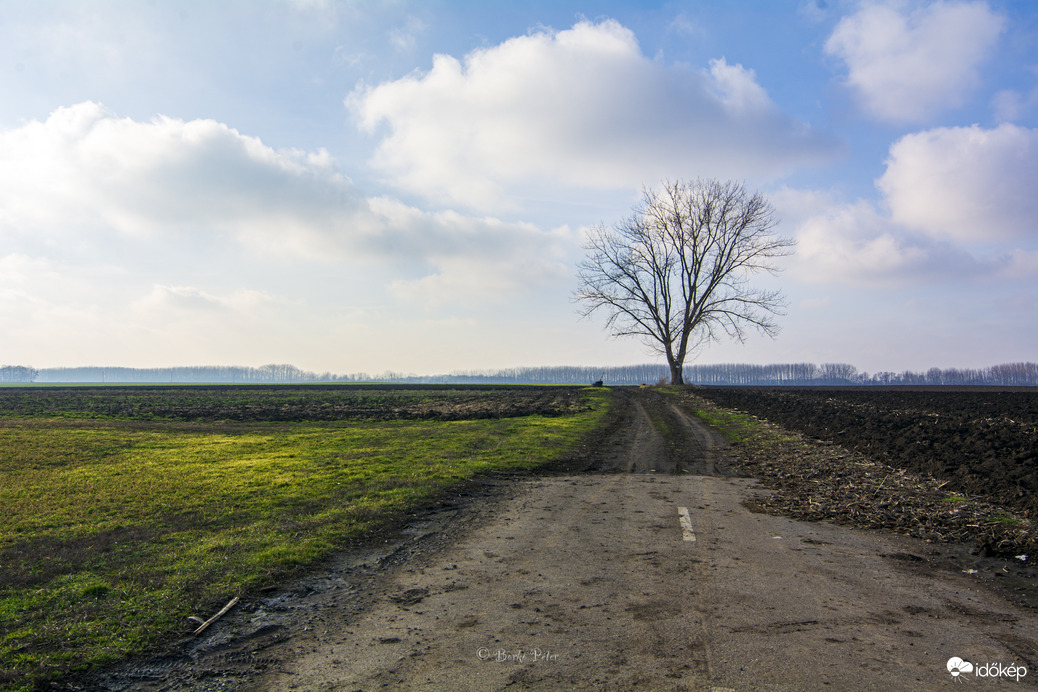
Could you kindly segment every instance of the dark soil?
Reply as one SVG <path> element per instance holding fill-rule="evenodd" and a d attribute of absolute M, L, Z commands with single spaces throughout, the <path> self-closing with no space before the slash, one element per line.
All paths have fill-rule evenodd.
<path fill-rule="evenodd" d="M 1032 518 L 1038 517 L 1038 390 L 901 388 L 724 388 L 698 387 L 695 392 L 724 408 L 740 410 L 795 431 L 851 449 L 890 466 L 948 481 L 943 489 L 982 498 Z"/>
<path fill-rule="evenodd" d="M 815 439 L 772 422 L 759 419 L 753 427 L 736 421 L 726 428 L 733 438 L 720 467 L 730 473 L 756 479 L 766 491 L 745 504 L 749 509 L 811 522 L 819 521 L 923 539 L 929 545 L 926 558 L 911 556 L 912 563 L 927 569 L 959 571 L 981 578 L 1010 601 L 1032 610 L 1038 608 L 1038 583 L 1034 556 L 1038 553 L 1038 523 L 983 495 L 965 495 L 949 490 L 951 481 L 881 461 L 827 440 Z M 688 389 L 670 392 L 689 410 L 716 414 L 717 405 Z"/>
<path fill-rule="evenodd" d="M 0 417 L 54 417 L 211 422 L 231 421 L 252 423 L 357 420 L 460 420 L 542 415 L 549 416 L 568 415 L 585 409 L 579 387 L 513 386 L 384 385 L 253 385 L 22 387 L 0 387 Z"/>

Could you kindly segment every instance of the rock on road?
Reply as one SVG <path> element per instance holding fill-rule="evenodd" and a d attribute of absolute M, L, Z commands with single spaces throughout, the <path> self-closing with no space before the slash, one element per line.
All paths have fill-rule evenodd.
<path fill-rule="evenodd" d="M 967 575 L 914 571 L 907 558 L 922 545 L 911 539 L 749 512 L 742 504 L 756 489 L 753 481 L 718 474 L 724 446 L 717 435 L 655 391 L 619 390 L 616 421 L 590 472 L 509 479 L 499 497 L 467 503 L 467 509 L 424 518 L 425 537 L 440 537 L 397 560 L 385 559 L 369 571 L 346 568 L 293 600 L 273 600 L 225 625 L 226 649 L 215 644 L 199 659 L 237 656 L 251 667 L 219 679 L 215 663 L 207 683 L 191 676 L 163 689 L 332 690 L 816 690 L 946 689 L 956 682 L 945 666 L 950 658 L 1026 666 L 1035 647 L 1038 617 L 978 588 Z M 1019 680 L 968 680 L 1020 690 L 1034 685 L 1038 670 Z"/>

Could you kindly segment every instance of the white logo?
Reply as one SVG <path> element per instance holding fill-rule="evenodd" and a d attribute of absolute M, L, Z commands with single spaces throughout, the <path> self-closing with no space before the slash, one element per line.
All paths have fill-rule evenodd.
<path fill-rule="evenodd" d="M 974 667 L 973 664 L 958 657 L 951 657 L 947 663 L 947 669 L 952 676 L 956 678 L 963 673 L 970 673 L 974 671 Z"/>
<path fill-rule="evenodd" d="M 957 681 L 969 679 L 961 676 L 972 673 L 977 678 L 1004 678 L 1014 679 L 1018 682 L 1029 673 L 1025 666 L 1013 664 L 1007 665 L 1000 663 L 984 663 L 975 665 L 956 656 L 949 659 L 946 665 L 948 671 Z"/>

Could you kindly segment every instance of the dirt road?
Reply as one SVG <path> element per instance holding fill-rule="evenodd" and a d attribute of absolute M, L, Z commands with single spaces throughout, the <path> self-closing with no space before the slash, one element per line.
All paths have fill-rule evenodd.
<path fill-rule="evenodd" d="M 752 513 L 741 504 L 754 492 L 754 481 L 723 476 L 723 449 L 716 435 L 660 395 L 646 390 L 623 390 L 612 429 L 589 459 L 594 468 L 564 475 L 488 480 L 452 505 L 416 518 L 403 537 L 342 558 L 326 575 L 240 606 L 202 638 L 167 655 L 110 672 L 100 684 L 107 690 L 495 690 L 636 689 L 655 690 L 944 689 L 958 681 L 1020 690 L 1035 686 L 1038 616 L 981 588 L 970 575 L 921 569 L 919 557 L 926 544 L 903 538 Z M 1000 663 L 1001 677 L 952 676 L 945 665 L 952 656 L 979 664 Z M 1028 668 L 1019 681 L 1003 673 L 1011 666 Z"/>

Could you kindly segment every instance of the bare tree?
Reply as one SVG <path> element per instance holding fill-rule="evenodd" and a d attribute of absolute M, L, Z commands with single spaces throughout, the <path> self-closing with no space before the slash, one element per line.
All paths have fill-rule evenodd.
<path fill-rule="evenodd" d="M 762 195 L 748 193 L 742 184 L 701 179 L 665 183 L 660 190 L 644 189 L 643 198 L 632 215 L 611 227 L 593 227 L 585 244 L 587 255 L 579 270 L 580 287 L 574 297 L 583 304 L 582 312 L 586 317 L 602 309 L 609 315 L 606 326 L 614 336 L 637 336 L 666 358 L 673 384 L 683 384 L 682 367 L 687 356 L 699 346 L 724 335 L 743 341 L 749 327 L 773 337 L 779 331 L 771 315 L 780 314 L 784 304 L 780 292 L 753 289 L 749 284 L 749 276 L 761 272 L 776 273 L 775 258 L 791 254 L 795 241 L 774 235 L 774 209 Z"/>

